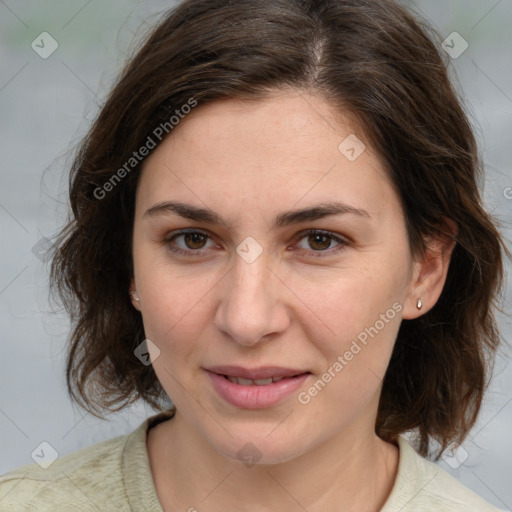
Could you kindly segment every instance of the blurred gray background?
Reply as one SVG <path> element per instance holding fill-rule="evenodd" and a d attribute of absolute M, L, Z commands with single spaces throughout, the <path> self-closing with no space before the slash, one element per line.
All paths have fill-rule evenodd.
<path fill-rule="evenodd" d="M 62 455 L 102 440 L 130 432 L 155 411 L 140 404 L 102 421 L 71 404 L 64 387 L 65 342 L 70 328 L 65 315 L 53 313 L 48 300 L 48 277 L 45 259 L 46 239 L 54 234 L 67 215 L 67 175 L 74 148 L 89 127 L 119 70 L 139 38 L 173 2 L 152 0 L 74 0 L 60 3 L 54 0 L 0 0 L 0 324 L 2 333 L 0 367 L 0 474 L 32 462 L 31 454 L 45 441 Z M 449 55 L 452 75 L 473 121 L 486 166 L 484 197 L 488 209 L 500 222 L 506 239 L 511 240 L 512 196 L 512 0 L 420 0 L 406 3 L 428 20 L 446 41 L 442 51 Z M 478 423 L 463 446 L 439 461 L 439 465 L 501 509 L 512 510 L 512 371 L 510 348 L 503 348 L 497 358 L 494 376 Z M 507 284 L 500 321 L 503 337 L 510 341 L 512 332 L 510 312 L 511 288 Z M 507 283 L 512 269 L 507 261 Z"/>

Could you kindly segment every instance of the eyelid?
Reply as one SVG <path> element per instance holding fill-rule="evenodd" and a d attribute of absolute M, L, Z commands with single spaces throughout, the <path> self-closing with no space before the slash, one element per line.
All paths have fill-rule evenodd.
<path fill-rule="evenodd" d="M 212 234 L 205 230 L 194 228 L 187 228 L 174 231 L 169 233 L 165 236 L 164 241 L 170 251 L 187 256 L 202 256 L 207 249 L 200 249 L 196 250 L 190 249 L 186 250 L 179 247 L 171 247 L 170 245 L 172 241 L 180 236 L 188 234 L 193 234 L 197 233 L 203 235 L 213 242 L 213 238 Z"/>
<path fill-rule="evenodd" d="M 311 235 L 324 235 L 339 244 L 338 246 L 322 251 L 318 251 L 303 249 L 299 249 L 299 252 L 306 253 L 306 257 L 319 258 L 327 258 L 336 254 L 340 251 L 351 245 L 352 242 L 347 238 L 329 231 L 316 228 L 311 228 L 298 233 L 294 239 L 293 245 L 297 243 L 304 238 Z"/>

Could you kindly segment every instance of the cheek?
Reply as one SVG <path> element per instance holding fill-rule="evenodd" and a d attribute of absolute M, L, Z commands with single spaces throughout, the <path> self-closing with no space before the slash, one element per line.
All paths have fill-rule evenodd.
<path fill-rule="evenodd" d="M 141 302 L 142 314 L 146 335 L 149 339 L 154 338 L 156 343 L 164 345 L 168 344 L 168 339 L 188 338 L 200 329 L 205 319 L 205 311 L 209 296 L 221 277 L 205 267 L 196 266 L 192 269 L 173 265 L 167 260 L 163 249 L 147 248 L 134 253 L 135 278 L 138 292 Z"/>
<path fill-rule="evenodd" d="M 196 343 L 207 321 L 203 296 L 194 291 L 178 289 L 175 283 L 172 288 L 163 286 L 153 289 L 149 294 L 146 290 L 143 296 L 142 316 L 146 336 L 159 346 L 160 350 L 167 352 L 171 355 L 174 351 L 180 351 L 185 347 L 193 347 L 192 340 Z"/>
<path fill-rule="evenodd" d="M 313 399 L 316 393 L 323 395 L 317 402 L 340 403 L 349 410 L 367 402 L 379 389 L 390 359 L 401 321 L 402 299 L 404 284 L 402 273 L 392 269 L 388 264 L 374 264 L 367 269 L 355 268 L 339 273 L 337 277 L 308 283 L 295 280 L 295 290 L 302 290 L 298 294 L 308 307 L 301 326 L 310 344 L 314 345 L 323 363 L 323 367 L 317 369 L 322 381 L 307 395 Z"/>
<path fill-rule="evenodd" d="M 316 336 L 311 332 L 310 342 L 314 344 L 323 357 L 324 365 L 318 372 L 316 379 L 299 398 L 299 402 L 311 408 L 311 415 L 325 418 L 325 422 L 335 426 L 335 430 L 343 427 L 359 415 L 378 399 L 385 374 L 391 356 L 401 320 L 401 305 L 398 301 L 391 303 L 386 300 L 377 301 L 373 298 L 365 303 L 342 302 L 333 314 L 331 323 L 335 328 L 336 335 L 326 336 Z"/>
<path fill-rule="evenodd" d="M 394 320 L 397 307 L 393 308 L 393 304 L 402 302 L 405 286 L 402 272 L 379 263 L 374 259 L 373 263 L 365 268 L 365 265 L 319 271 L 312 275 L 289 273 L 286 282 L 295 295 L 297 304 L 302 303 L 301 309 L 305 312 L 303 328 L 309 326 L 317 333 L 315 337 L 325 337 L 330 346 L 333 340 L 347 341 L 374 324 L 391 308 L 388 320 Z"/>
<path fill-rule="evenodd" d="M 208 288 L 191 283 L 187 286 L 181 286 L 173 279 L 172 284 L 165 280 L 155 280 L 152 287 L 145 287 L 144 292 L 144 302 L 142 313 L 145 335 L 159 348 L 159 356 L 151 362 L 156 375 L 166 392 L 182 410 L 187 410 L 187 401 L 188 394 L 197 395 L 196 383 L 189 379 L 189 371 L 197 366 L 208 347 L 203 345 L 202 334 L 209 320 L 204 299 Z M 144 282 L 149 285 L 149 280 Z M 184 386 L 188 391 L 184 392 Z"/>

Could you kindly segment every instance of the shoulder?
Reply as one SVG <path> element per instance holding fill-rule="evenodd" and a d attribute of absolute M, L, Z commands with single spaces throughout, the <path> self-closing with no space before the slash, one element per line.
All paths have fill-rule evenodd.
<path fill-rule="evenodd" d="M 44 469 L 37 464 L 28 465 L 0 476 L 0 511 L 5 512 L 55 512 L 72 510 L 76 512 L 95 511 L 100 510 L 104 512 L 113 511 L 120 512 L 131 511 L 134 502 L 137 506 L 142 498 L 149 505 L 146 510 L 161 512 L 154 489 L 146 446 L 146 436 L 149 428 L 171 416 L 164 413 L 148 418 L 134 431 L 130 434 L 113 438 L 61 457 Z"/>
<path fill-rule="evenodd" d="M 102 501 L 116 496 L 122 488 L 122 453 L 128 436 L 120 436 L 86 448 L 59 458 L 45 469 L 36 464 L 27 465 L 0 477 L 0 507 L 2 511 L 38 510 L 36 511 L 59 510 L 59 506 L 73 506 L 73 510 L 93 510 L 95 505 L 102 509 L 101 503 L 95 503 L 95 498 L 101 497 Z"/>
<path fill-rule="evenodd" d="M 421 457 L 405 439 L 400 436 L 399 441 L 400 456 L 398 472 L 394 486 L 382 512 L 416 512 L 438 510 L 442 510 L 446 512 L 466 512 L 470 510 L 474 512 L 499 512 L 499 509 L 490 504 L 477 494 L 465 486 L 447 472 L 437 465 Z"/>

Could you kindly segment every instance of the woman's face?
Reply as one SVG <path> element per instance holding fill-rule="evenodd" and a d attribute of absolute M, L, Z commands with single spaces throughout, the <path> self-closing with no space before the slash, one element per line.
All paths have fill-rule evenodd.
<path fill-rule="evenodd" d="M 196 107 L 146 160 L 137 189 L 133 244 L 134 282 L 157 377 L 175 404 L 183 420 L 217 452 L 237 460 L 252 455 L 263 463 L 285 462 L 341 435 L 372 436 L 381 387 L 402 317 L 413 316 L 415 265 L 409 250 L 404 218 L 398 198 L 376 156 L 357 139 L 363 137 L 355 124 L 335 121 L 331 107 L 317 96 L 289 93 L 252 103 L 227 100 Z"/>

